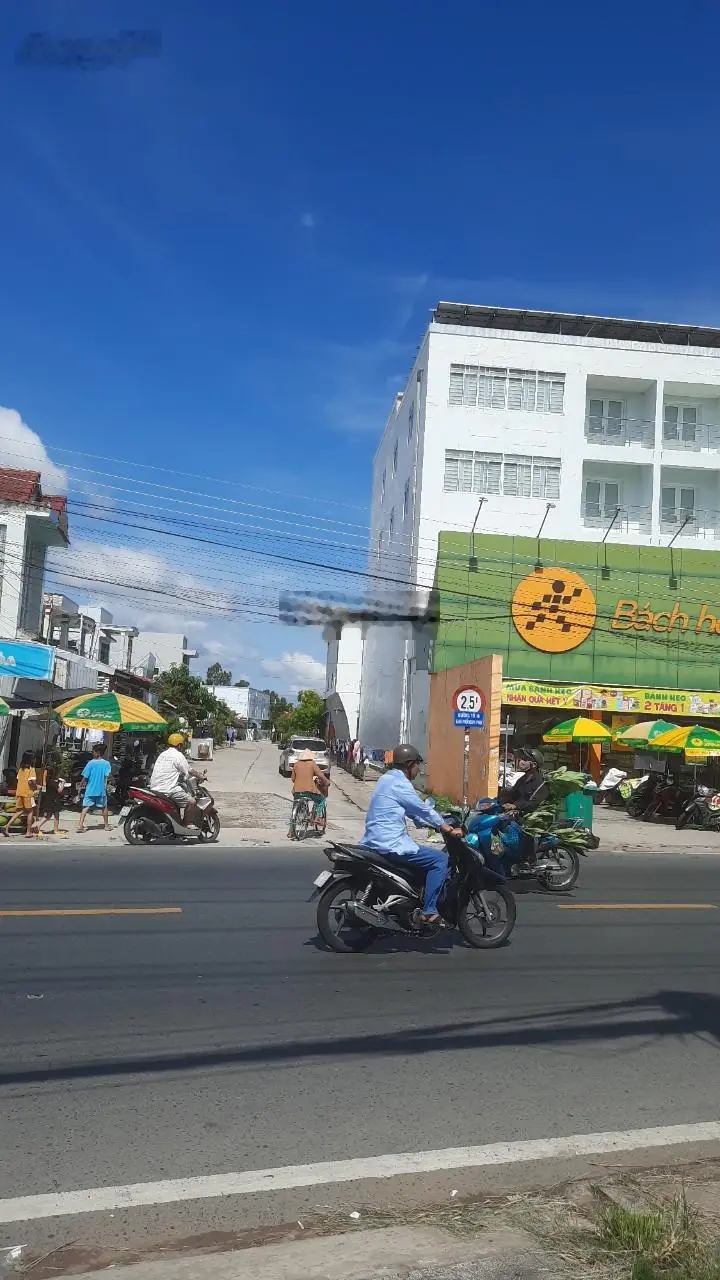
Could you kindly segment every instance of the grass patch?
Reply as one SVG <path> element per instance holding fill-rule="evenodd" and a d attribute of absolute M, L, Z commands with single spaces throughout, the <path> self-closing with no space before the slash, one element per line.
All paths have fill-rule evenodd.
<path fill-rule="evenodd" d="M 639 1212 L 613 1205 L 604 1210 L 598 1223 L 597 1234 L 601 1250 L 606 1254 L 627 1258 L 630 1280 L 720 1280 L 720 1253 L 716 1243 L 706 1239 L 700 1229 L 699 1216 L 690 1208 L 684 1193 L 675 1198 L 671 1204 L 650 1212 Z"/>

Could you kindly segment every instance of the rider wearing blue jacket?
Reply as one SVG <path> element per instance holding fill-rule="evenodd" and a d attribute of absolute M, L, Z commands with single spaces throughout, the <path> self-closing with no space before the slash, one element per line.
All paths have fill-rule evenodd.
<path fill-rule="evenodd" d="M 411 783 L 418 773 L 422 758 L 418 750 L 409 744 L 400 744 L 393 751 L 391 768 L 377 781 L 368 811 L 362 845 L 383 853 L 392 860 L 422 868 L 426 872 L 423 923 L 432 923 L 438 920 L 437 906 L 439 895 L 448 873 L 448 857 L 443 849 L 418 846 L 408 833 L 405 820 L 409 817 L 416 827 L 429 827 L 447 833 L 456 833 L 455 828 L 445 822 L 431 802 L 422 800 Z"/>

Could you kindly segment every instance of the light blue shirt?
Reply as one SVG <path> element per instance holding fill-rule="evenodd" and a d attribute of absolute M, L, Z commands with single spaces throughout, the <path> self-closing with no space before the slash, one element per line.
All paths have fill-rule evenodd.
<path fill-rule="evenodd" d="M 81 776 L 87 780 L 85 792 L 85 798 L 94 797 L 105 798 L 107 777 L 111 774 L 111 767 L 110 762 L 102 758 L 94 758 L 86 764 Z"/>
<path fill-rule="evenodd" d="M 400 856 L 416 852 L 419 847 L 409 835 L 406 826 L 406 818 L 410 818 L 415 826 L 440 829 L 445 821 L 430 802 L 421 800 L 411 783 L 402 771 L 396 768 L 390 770 L 379 779 L 375 787 L 366 817 L 365 829 L 362 844 L 370 848 L 393 853 Z"/>

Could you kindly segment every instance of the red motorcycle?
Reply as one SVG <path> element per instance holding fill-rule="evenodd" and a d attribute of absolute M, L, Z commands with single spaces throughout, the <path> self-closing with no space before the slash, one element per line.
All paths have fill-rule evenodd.
<path fill-rule="evenodd" d="M 220 822 L 212 795 L 199 781 L 194 786 L 194 795 L 190 797 L 201 812 L 200 826 L 187 825 L 183 823 L 179 806 L 167 796 L 140 786 L 131 785 L 129 789 L 129 801 L 120 812 L 119 821 L 122 825 L 124 837 L 129 844 L 136 845 L 193 839 L 201 843 L 211 843 L 217 841 L 220 829 Z"/>

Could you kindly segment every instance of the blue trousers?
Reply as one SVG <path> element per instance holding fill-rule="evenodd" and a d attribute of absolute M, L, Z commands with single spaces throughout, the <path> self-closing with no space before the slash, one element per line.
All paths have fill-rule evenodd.
<path fill-rule="evenodd" d="M 387 855 L 400 864 L 409 864 L 423 869 L 426 873 L 424 900 L 424 912 L 429 915 L 436 913 L 439 895 L 447 877 L 449 860 L 446 852 L 441 849 L 424 846 L 415 851 L 400 855 L 395 853 Z"/>

